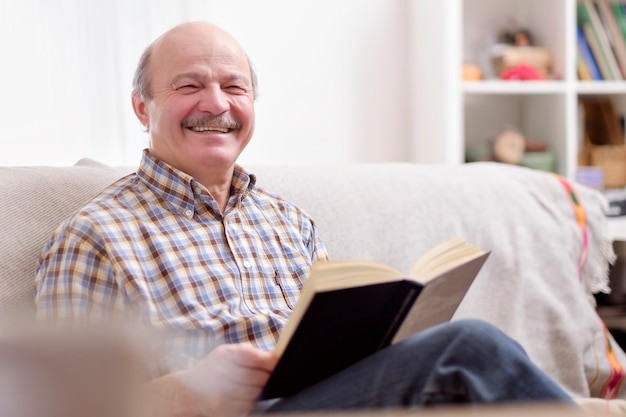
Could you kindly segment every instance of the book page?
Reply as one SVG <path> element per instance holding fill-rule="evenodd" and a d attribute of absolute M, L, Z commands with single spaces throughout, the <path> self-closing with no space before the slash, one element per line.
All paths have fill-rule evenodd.
<path fill-rule="evenodd" d="M 419 282 L 425 283 L 444 272 L 472 259 L 485 252 L 475 246 L 458 237 L 454 237 L 439 244 L 422 256 L 413 266 L 410 275 L 411 278 Z"/>
<path fill-rule="evenodd" d="M 312 282 L 314 292 L 342 289 L 351 287 L 392 281 L 405 278 L 405 274 L 385 265 L 372 262 L 362 261 L 339 261 L 330 260 L 315 262 L 311 270 L 310 277 L 307 282 Z"/>
<path fill-rule="evenodd" d="M 453 316 L 490 252 L 484 252 L 475 256 L 468 262 L 462 264 L 437 276 L 427 283 L 393 339 L 391 344 L 396 343 L 417 332 L 427 328 L 450 320 Z"/>

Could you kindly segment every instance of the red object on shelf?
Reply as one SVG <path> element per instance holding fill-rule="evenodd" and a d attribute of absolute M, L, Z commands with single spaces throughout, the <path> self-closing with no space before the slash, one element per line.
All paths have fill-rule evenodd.
<path fill-rule="evenodd" d="M 503 80 L 542 80 L 543 77 L 539 71 L 531 66 L 523 64 L 520 64 L 513 67 L 508 68 L 501 73 L 499 77 Z"/>

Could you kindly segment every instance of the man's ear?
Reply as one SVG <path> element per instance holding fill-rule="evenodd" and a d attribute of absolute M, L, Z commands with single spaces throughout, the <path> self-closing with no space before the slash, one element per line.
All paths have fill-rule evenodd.
<path fill-rule="evenodd" d="M 140 122 L 145 128 L 149 130 L 149 119 L 147 111 L 147 104 L 145 100 L 137 93 L 133 92 L 131 96 L 132 104 L 133 109 L 136 115 Z"/>

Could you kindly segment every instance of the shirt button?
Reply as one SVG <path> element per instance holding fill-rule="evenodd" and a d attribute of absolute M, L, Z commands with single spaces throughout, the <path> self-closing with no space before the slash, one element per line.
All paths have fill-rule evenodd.
<path fill-rule="evenodd" d="M 186 211 L 185 209 L 184 215 L 188 217 L 192 217 L 193 215 L 193 211 L 189 209 L 187 209 Z"/>
<path fill-rule="evenodd" d="M 249 269 L 251 267 L 251 263 L 248 261 L 244 261 L 243 264 L 244 268 Z"/>

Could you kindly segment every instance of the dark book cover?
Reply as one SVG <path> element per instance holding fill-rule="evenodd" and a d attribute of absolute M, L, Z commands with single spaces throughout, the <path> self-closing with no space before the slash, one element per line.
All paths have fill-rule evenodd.
<path fill-rule="evenodd" d="M 352 365 L 388 345 L 423 287 L 420 283 L 410 280 L 403 280 L 395 282 L 369 285 L 361 287 L 323 292 L 316 294 L 286 348 L 262 393 L 260 399 L 265 399 L 290 396 Z"/>

